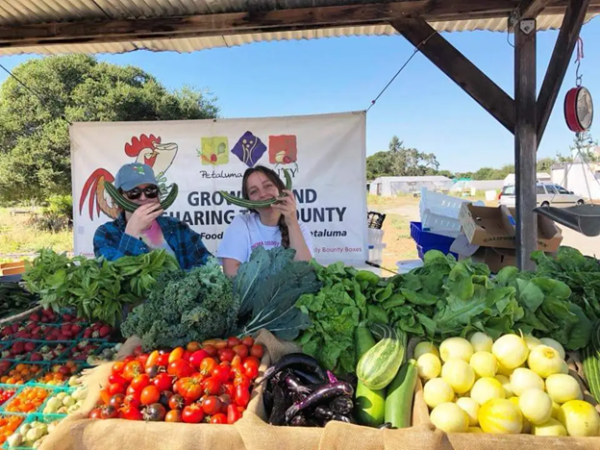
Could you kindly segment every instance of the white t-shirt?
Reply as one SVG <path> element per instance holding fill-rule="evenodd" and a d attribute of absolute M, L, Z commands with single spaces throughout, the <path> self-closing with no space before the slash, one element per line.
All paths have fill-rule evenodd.
<path fill-rule="evenodd" d="M 248 261 L 252 252 L 256 247 L 261 246 L 268 250 L 277 247 L 281 246 L 281 233 L 278 226 L 265 226 L 260 220 L 258 213 L 250 213 L 236 216 L 225 232 L 217 251 L 218 258 L 229 258 L 244 263 Z M 312 256 L 313 251 L 312 246 L 312 236 L 304 224 L 300 223 L 300 228 Z"/>

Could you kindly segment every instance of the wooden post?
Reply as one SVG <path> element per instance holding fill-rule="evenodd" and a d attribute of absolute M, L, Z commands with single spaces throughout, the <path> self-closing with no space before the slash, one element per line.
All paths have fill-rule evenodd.
<path fill-rule="evenodd" d="M 515 160 L 516 182 L 516 205 L 517 211 L 516 228 L 517 261 L 520 269 L 525 270 L 536 268 L 530 258 L 532 252 L 537 249 L 537 218 L 533 211 L 536 206 L 536 164 L 537 142 L 536 81 L 536 21 L 532 19 L 522 19 L 515 25 Z"/>

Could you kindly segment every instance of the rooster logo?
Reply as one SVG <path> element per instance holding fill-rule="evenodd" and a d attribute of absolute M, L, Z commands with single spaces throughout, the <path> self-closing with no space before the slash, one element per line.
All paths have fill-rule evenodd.
<path fill-rule="evenodd" d="M 133 137 L 130 143 L 125 143 L 125 154 L 131 158 L 135 158 L 135 162 L 148 165 L 153 168 L 162 192 L 166 184 L 165 173 L 172 164 L 178 150 L 178 145 L 174 143 L 161 144 L 161 138 L 153 135 L 147 136 L 143 134 L 139 137 Z M 82 214 L 86 201 L 89 197 L 89 218 L 94 220 L 94 211 L 98 218 L 101 212 L 114 219 L 119 215 L 119 209 L 114 203 L 111 197 L 105 192 L 104 182 L 114 182 L 114 177 L 107 169 L 99 168 L 92 173 L 86 182 L 82 190 L 78 211 Z"/>

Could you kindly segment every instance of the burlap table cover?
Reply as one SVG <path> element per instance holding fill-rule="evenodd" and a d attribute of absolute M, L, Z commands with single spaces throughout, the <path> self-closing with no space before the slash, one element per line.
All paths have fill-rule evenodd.
<path fill-rule="evenodd" d="M 325 428 L 276 427 L 266 423 L 266 414 L 262 400 L 262 385 L 255 389 L 250 403 L 242 419 L 233 425 L 222 425 L 143 422 L 120 420 L 89 420 L 87 416 L 98 400 L 101 387 L 106 383 L 112 364 L 106 363 L 84 373 L 89 390 L 88 396 L 80 411 L 66 417 L 40 447 L 41 450 L 193 450 L 212 450 L 216 449 L 237 450 L 283 450 L 287 449 L 302 450 L 415 450 L 442 450 L 450 447 L 444 434 L 427 421 L 427 410 L 414 410 L 415 427 L 403 430 L 381 430 L 331 421 Z M 300 350 L 293 343 L 280 341 L 267 331 L 262 330 L 257 337 L 257 342 L 263 344 L 266 350 L 262 360 L 261 373 L 274 361 L 286 354 Z M 117 357 L 121 359 L 132 352 L 139 343 L 138 339 L 131 338 L 123 346 Z"/>

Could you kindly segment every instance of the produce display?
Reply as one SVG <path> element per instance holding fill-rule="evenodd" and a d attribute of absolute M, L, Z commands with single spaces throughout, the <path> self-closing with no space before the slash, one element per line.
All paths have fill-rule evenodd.
<path fill-rule="evenodd" d="M 8 438 L 16 431 L 24 420 L 24 416 L 10 415 L 0 415 L 0 445 L 5 443 Z"/>
<path fill-rule="evenodd" d="M 83 404 L 83 401 L 86 399 L 88 390 L 87 387 L 79 387 L 71 392 L 64 391 L 53 395 L 48 398 L 42 411 L 43 414 L 70 414 L 80 409 Z"/>
<path fill-rule="evenodd" d="M 259 373 L 260 359 L 263 355 L 263 347 L 255 343 L 251 336 L 241 338 L 231 337 L 226 340 L 216 339 L 204 341 L 201 345 L 196 342 L 187 343 L 186 348 L 178 347 L 170 351 L 154 350 L 149 353 L 143 353 L 142 348 L 137 348 L 135 354 L 113 364 L 107 386 L 101 391 L 99 404 L 90 413 L 91 419 L 117 419 L 195 423 L 232 424 L 241 418 L 250 400 L 252 386 Z"/>
<path fill-rule="evenodd" d="M 60 421 L 58 420 L 50 420 L 46 421 L 34 420 L 33 421 L 25 423 L 13 434 L 7 439 L 8 448 L 38 448 L 42 443 L 45 437 L 54 430 Z"/>
<path fill-rule="evenodd" d="M 17 394 L 14 398 L 10 400 L 4 408 L 4 412 L 23 413 L 27 413 L 36 412 L 51 392 L 49 390 L 39 387 L 26 387 Z"/>
<path fill-rule="evenodd" d="M 447 432 L 481 432 L 497 434 L 532 434 L 538 436 L 598 436 L 600 432 L 600 416 L 594 407 L 583 399 L 583 394 L 579 381 L 570 375 L 561 344 L 551 339 L 539 340 L 531 336 L 505 334 L 494 341 L 490 336 L 477 332 L 470 337 L 470 341 L 460 337 L 449 338 L 443 341 L 438 348 L 431 345 L 417 349 L 419 354 L 416 365 L 420 376 L 424 382 L 423 397 L 431 411 L 430 418 L 435 426 Z"/>
<path fill-rule="evenodd" d="M 19 283 L 9 282 L 4 283 L 0 283 L 0 318 L 8 317 L 25 311 L 35 307 L 39 299 L 37 296 L 30 293 L 21 287 Z"/>

